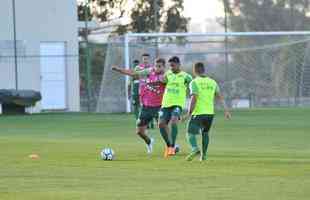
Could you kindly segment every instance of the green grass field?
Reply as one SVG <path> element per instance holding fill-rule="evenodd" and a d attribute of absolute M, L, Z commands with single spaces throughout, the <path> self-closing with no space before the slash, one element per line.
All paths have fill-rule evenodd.
<path fill-rule="evenodd" d="M 146 155 L 144 145 L 134 133 L 134 121 L 132 115 L 70 114 L 46 114 L 27 116 L 0 116 L 0 199 L 7 200 L 42 200 L 77 200 L 81 199 L 90 200 L 108 200 L 112 199 L 129 200 L 158 200 L 163 199 L 172 200 L 191 199 L 268 200 L 310 200 L 310 109 L 262 109 L 249 111 L 234 111 L 232 121 L 224 120 L 222 113 L 218 113 L 211 134 L 212 139 L 209 150 L 209 160 L 203 164 L 196 160 L 187 163 L 184 158 L 189 149 L 185 141 L 185 124 L 181 126 L 178 142 L 181 146 L 181 152 L 175 157 L 167 160 L 163 158 L 163 143 L 157 130 L 151 131 L 156 140 L 154 155 Z M 99 152 L 102 147 L 112 147 L 116 153 L 116 161 L 103 161 L 99 159 Z M 40 154 L 40 160 L 32 160 L 27 157 L 32 153 Z"/>

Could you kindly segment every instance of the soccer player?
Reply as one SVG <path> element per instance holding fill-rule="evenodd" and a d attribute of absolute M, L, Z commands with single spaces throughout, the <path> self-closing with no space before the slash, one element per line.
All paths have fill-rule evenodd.
<path fill-rule="evenodd" d="M 129 97 L 131 100 L 133 106 L 133 110 L 135 117 L 136 121 L 138 118 L 140 109 L 139 92 L 139 79 L 132 77 L 131 82 L 128 86 L 128 91 Z M 134 68 L 136 68 L 139 64 L 139 60 L 134 60 L 133 63 Z"/>
<path fill-rule="evenodd" d="M 147 152 L 152 153 L 154 139 L 147 136 L 146 132 L 147 126 L 154 118 L 158 118 L 158 113 L 160 109 L 165 86 L 163 82 L 164 77 L 165 65 L 165 59 L 157 59 L 155 67 L 148 68 L 143 70 L 137 71 L 128 70 L 116 67 L 113 67 L 112 69 L 123 74 L 135 77 L 139 77 L 141 80 L 145 80 L 144 86 L 140 90 L 140 101 L 142 106 L 140 112 L 137 122 L 137 129 L 136 133 L 142 138 L 147 145 Z"/>
<path fill-rule="evenodd" d="M 163 98 L 162 105 L 161 109 L 159 113 L 159 124 L 160 132 L 162 136 L 165 140 L 167 146 L 166 147 L 164 155 L 166 157 L 175 155 L 175 145 L 178 133 L 178 123 L 179 123 L 182 111 L 185 105 L 188 85 L 192 81 L 192 77 L 187 73 L 181 70 L 180 65 L 180 59 L 175 56 L 169 59 L 170 69 L 165 74 L 164 81 L 166 84 L 165 92 Z M 171 131 L 169 135 L 169 123 Z"/>
<path fill-rule="evenodd" d="M 195 78 L 190 84 L 190 91 L 191 99 L 189 109 L 186 118 L 190 118 L 188 125 L 187 132 L 187 138 L 189 143 L 191 147 L 191 152 L 186 158 L 186 160 L 190 161 L 194 159 L 194 157 L 200 154 L 200 161 L 203 161 L 207 159 L 207 152 L 209 141 L 209 132 L 214 116 L 214 102 L 215 98 L 220 101 L 224 108 L 224 114 L 227 119 L 231 119 L 231 115 L 228 110 L 225 104 L 224 98 L 220 91 L 219 87 L 215 80 L 212 79 L 206 75 L 205 67 L 203 63 L 197 62 L 193 67 L 193 71 Z M 201 133 L 202 135 L 202 150 L 200 151 L 197 145 L 196 136 Z"/>
<path fill-rule="evenodd" d="M 144 53 L 143 55 L 142 53 L 142 63 L 138 65 L 134 68 L 135 71 L 139 71 L 149 68 L 153 67 L 153 66 L 150 62 L 150 55 L 148 53 Z M 139 83 L 139 92 L 140 94 L 140 92 L 145 86 L 145 77 L 140 77 L 139 80 L 138 85 Z M 149 127 L 154 128 L 154 124 L 152 119 L 147 126 L 149 129 Z M 139 102 L 141 101 L 141 96 L 139 95 Z M 139 104 L 139 108 L 138 108 L 140 112 L 141 105 Z"/>

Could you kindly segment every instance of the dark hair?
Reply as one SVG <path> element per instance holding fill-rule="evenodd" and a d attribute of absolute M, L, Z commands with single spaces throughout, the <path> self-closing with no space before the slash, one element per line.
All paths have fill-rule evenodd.
<path fill-rule="evenodd" d="M 142 57 L 146 56 L 144 57 L 150 57 L 150 54 L 146 53 L 142 54 Z"/>
<path fill-rule="evenodd" d="M 179 57 L 175 56 L 171 57 L 168 61 L 169 62 L 171 62 L 178 63 L 179 65 L 180 61 Z"/>
<path fill-rule="evenodd" d="M 165 59 L 161 58 L 158 58 L 156 61 L 156 63 L 162 63 L 164 66 L 166 62 L 165 63 Z"/>
<path fill-rule="evenodd" d="M 134 60 L 133 63 L 135 64 L 139 64 L 139 60 Z"/>
<path fill-rule="evenodd" d="M 205 68 L 203 63 L 202 62 L 199 62 L 195 63 L 194 67 L 194 71 L 199 74 L 201 74 L 205 73 Z"/>

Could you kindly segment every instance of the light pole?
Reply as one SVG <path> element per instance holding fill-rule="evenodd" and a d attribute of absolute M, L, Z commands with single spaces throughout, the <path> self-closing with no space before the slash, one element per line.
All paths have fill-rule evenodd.
<path fill-rule="evenodd" d="M 18 90 L 18 69 L 17 52 L 17 44 L 16 27 L 16 9 L 15 0 L 12 0 L 12 4 L 13 20 L 13 30 L 14 46 L 14 56 L 15 72 L 15 89 Z"/>
<path fill-rule="evenodd" d="M 86 74 L 87 94 L 87 98 L 88 102 L 87 107 L 89 113 L 91 110 L 91 73 L 90 53 L 90 51 L 88 37 L 88 31 L 89 33 L 88 25 L 88 21 L 89 15 L 88 11 L 90 11 L 89 0 L 86 0 L 86 3 L 84 7 L 84 14 L 85 14 L 84 18 L 85 26 L 85 35 L 86 53 Z"/>
<path fill-rule="evenodd" d="M 157 32 L 155 33 L 159 32 L 158 27 L 158 22 L 157 24 L 158 18 L 158 0 L 153 0 L 154 14 L 154 32 Z M 158 38 L 154 39 L 157 41 L 155 41 L 156 51 L 156 55 L 155 55 L 157 59 L 159 53 L 158 44 Z"/>
<path fill-rule="evenodd" d="M 225 50 L 225 83 L 226 81 L 225 87 L 228 95 L 229 101 L 230 103 L 230 89 L 231 91 L 229 80 L 229 65 L 228 58 L 229 60 L 228 51 L 228 38 L 227 34 L 228 30 L 228 26 L 227 11 L 227 2 L 224 1 L 224 20 L 225 36 L 225 43 L 224 41 L 225 47 L 224 46 Z"/>

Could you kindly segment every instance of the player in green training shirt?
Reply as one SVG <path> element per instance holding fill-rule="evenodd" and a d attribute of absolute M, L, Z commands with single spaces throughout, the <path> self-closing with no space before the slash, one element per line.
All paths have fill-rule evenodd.
<path fill-rule="evenodd" d="M 224 97 L 220 94 L 220 90 L 218 85 L 215 80 L 212 79 L 205 74 L 205 68 L 203 63 L 196 63 L 193 68 L 193 72 L 196 78 L 190 83 L 190 87 L 191 99 L 189 108 L 187 116 L 185 118 L 190 118 L 188 125 L 187 135 L 188 141 L 191 147 L 191 152 L 186 158 L 186 160 L 191 161 L 196 156 L 200 154 L 200 161 L 203 161 L 207 159 L 207 152 L 209 141 L 209 131 L 212 124 L 213 119 L 214 115 L 214 102 L 216 98 L 221 102 L 224 108 L 224 114 L 227 119 L 232 118 L 225 104 Z M 201 133 L 202 135 L 202 150 L 200 151 L 197 144 L 196 135 Z"/>
<path fill-rule="evenodd" d="M 128 87 L 128 93 L 131 100 L 133 106 L 133 110 L 135 117 L 136 121 L 137 120 L 139 115 L 140 109 L 139 92 L 139 79 L 138 79 L 134 77 L 132 79 L 131 77 L 131 82 Z M 139 64 L 139 62 L 138 60 L 134 60 L 133 65 L 134 67 L 132 68 L 136 68 Z"/>
<path fill-rule="evenodd" d="M 181 116 L 182 110 L 185 106 L 187 90 L 188 86 L 192 79 L 191 75 L 185 72 L 180 69 L 180 59 L 175 56 L 169 59 L 170 66 L 170 70 L 165 73 L 164 80 L 166 86 L 162 102 L 162 106 L 159 115 L 159 124 L 160 132 L 165 141 L 167 146 L 165 150 L 164 156 L 166 157 L 170 156 L 175 155 L 175 145 L 178 132 L 178 124 Z M 169 135 L 169 123 L 171 131 Z"/>

